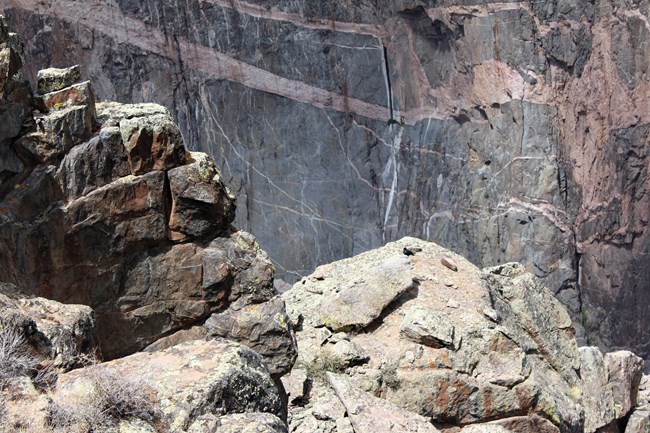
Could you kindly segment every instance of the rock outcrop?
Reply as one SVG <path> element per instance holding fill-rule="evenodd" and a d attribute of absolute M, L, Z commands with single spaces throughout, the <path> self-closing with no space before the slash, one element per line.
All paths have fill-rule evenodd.
<path fill-rule="evenodd" d="M 238 226 L 252 231 L 277 265 L 281 277 L 292 282 L 313 271 L 316 266 L 350 256 L 407 235 L 434 241 L 485 267 L 517 260 L 542 280 L 568 308 L 582 342 L 612 348 L 631 348 L 646 358 L 650 357 L 650 313 L 648 161 L 650 84 L 648 72 L 650 7 L 647 1 L 578 0 L 573 2 L 425 1 L 193 1 L 88 1 L 83 9 L 72 0 L 20 0 L 1 7 L 18 30 L 27 37 L 31 77 L 41 68 L 81 63 L 102 98 L 130 102 L 160 102 L 172 111 L 190 148 L 206 152 L 222 164 L 222 174 L 239 197 Z"/>
<path fill-rule="evenodd" d="M 232 228 L 236 200 L 222 182 L 214 160 L 205 154 L 186 151 L 180 131 L 164 107 L 153 104 L 128 105 L 115 103 L 96 103 L 90 82 L 81 82 L 80 67 L 46 69 L 38 73 L 38 92 L 32 97 L 29 85 L 20 76 L 22 50 L 16 37 L 10 36 L 3 21 L 2 46 L 6 61 L 0 86 L 5 109 L 0 114 L 5 129 L 0 144 L 4 162 L 15 158 L 18 163 L 4 166 L 0 178 L 0 280 L 14 285 L 29 295 L 90 306 L 96 315 L 98 340 L 103 357 L 114 358 L 138 351 L 179 331 L 200 325 L 213 314 L 240 323 L 234 334 L 222 326 L 213 327 L 210 335 L 229 337 L 258 348 L 271 363 L 274 376 L 289 370 L 295 357 L 295 346 L 282 301 L 274 299 L 273 266 L 250 234 Z M 262 342 L 252 330 L 262 321 L 267 329 Z M 177 343 L 190 336 L 185 332 L 173 340 Z M 266 339 L 269 333 L 278 334 L 273 341 Z M 272 315 L 253 314 L 256 309 Z"/>
<path fill-rule="evenodd" d="M 206 154 L 186 150 L 180 131 L 164 107 L 154 104 L 133 105 L 96 101 L 91 84 L 81 81 L 81 67 L 51 68 L 39 72 L 36 95 L 20 73 L 23 62 L 21 42 L 0 15 L 0 261 L 0 432 L 188 432 L 227 431 L 286 432 L 286 397 L 279 378 L 291 369 L 297 354 L 291 322 L 273 286 L 274 267 L 251 235 L 232 226 L 236 200 L 223 183 L 214 160 Z"/>
<path fill-rule="evenodd" d="M 283 294 L 291 320 L 299 325 L 297 334 L 299 357 L 291 375 L 283 379 L 290 397 L 290 432 L 438 431 L 457 432 L 621 432 L 631 412 L 643 417 L 643 405 L 635 409 L 644 360 L 626 350 L 602 354 L 597 347 L 578 347 L 569 314 L 549 290 L 520 264 L 512 263 L 480 270 L 465 259 L 437 245 L 413 238 L 405 238 L 381 248 L 321 267 Z M 357 301 L 381 292 L 390 298 L 371 314 Z M 400 269 L 389 279 L 378 270 L 398 263 Z M 394 430 L 388 429 L 390 415 Z M 394 404 L 399 410 L 387 409 Z"/>

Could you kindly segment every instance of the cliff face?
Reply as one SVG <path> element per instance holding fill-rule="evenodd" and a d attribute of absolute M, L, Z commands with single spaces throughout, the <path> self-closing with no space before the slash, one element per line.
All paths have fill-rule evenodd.
<path fill-rule="evenodd" d="M 650 205 L 648 172 L 650 118 L 648 1 L 461 2 L 393 1 L 244 2 L 240 1 L 88 1 L 82 9 L 77 2 L 21 0 L 6 3 L 3 12 L 26 41 L 26 51 L 35 68 L 81 62 L 99 97 L 128 102 L 160 101 L 172 111 L 190 148 L 210 153 L 221 166 L 224 179 L 238 196 L 238 224 L 253 231 L 287 281 L 310 272 L 317 265 L 365 250 L 406 234 L 441 243 L 482 266 L 518 260 L 545 282 L 570 311 L 576 326 L 585 328 L 587 340 L 605 347 L 630 347 L 646 358 L 650 356 L 650 282 L 648 221 Z"/>

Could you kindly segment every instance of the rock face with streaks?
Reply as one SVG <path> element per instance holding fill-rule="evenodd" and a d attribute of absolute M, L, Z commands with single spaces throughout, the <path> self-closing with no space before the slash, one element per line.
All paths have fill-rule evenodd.
<path fill-rule="evenodd" d="M 405 235 L 437 241 L 483 267 L 518 260 L 545 283 L 568 308 L 581 341 L 612 348 L 631 348 L 650 358 L 650 316 L 648 152 L 650 125 L 649 31 L 650 5 L 647 1 L 576 0 L 567 2 L 427 1 L 249 1 L 91 0 L 82 8 L 73 0 L 23 0 L 2 6 L 11 23 L 27 38 L 27 56 L 34 60 L 28 73 L 34 77 L 38 68 L 82 63 L 99 97 L 126 102 L 160 102 L 171 110 L 190 149 L 206 152 L 222 163 L 222 174 L 239 197 L 238 224 L 253 232 L 278 266 L 282 278 L 292 282 L 321 264 L 364 251 Z M 12 153 L 2 160 L 5 167 L 16 167 L 21 162 Z M 20 123 L 20 104 L 13 104 L 11 110 L 14 127 Z M 178 238 L 202 228 L 173 228 Z"/>
<path fill-rule="evenodd" d="M 164 107 L 154 104 L 96 103 L 90 82 L 81 82 L 80 67 L 46 69 L 38 73 L 38 92 L 33 96 L 29 84 L 21 77 L 22 53 L 18 39 L 7 31 L 5 20 L 0 18 L 0 47 L 6 62 L 2 64 L 0 112 L 2 163 L 15 159 L 17 163 L 3 164 L 0 182 L 0 282 L 14 290 L 0 290 L 20 305 L 40 302 L 38 296 L 61 302 L 86 305 L 61 323 L 74 329 L 54 339 L 36 318 L 36 326 L 50 341 L 52 356 L 59 365 L 73 365 L 76 354 L 93 350 L 95 318 L 98 342 L 104 358 L 120 357 L 146 348 L 164 348 L 184 340 L 212 336 L 230 338 L 259 351 L 269 363 L 276 378 L 290 369 L 296 356 L 295 343 L 282 301 L 274 296 L 272 264 L 251 235 L 232 227 L 236 200 L 223 183 L 214 160 L 206 154 L 186 151 L 180 131 Z M 233 329 L 223 328 L 191 332 L 189 328 L 199 328 L 214 314 L 216 324 L 222 316 L 239 324 Z M 57 307 L 47 304 L 34 307 L 27 316 L 56 316 Z M 261 336 L 256 332 L 261 325 L 266 330 Z M 24 294 L 12 295 L 20 289 Z"/>
<path fill-rule="evenodd" d="M 643 397 L 637 402 L 643 367 L 643 359 L 626 350 L 603 354 L 597 347 L 578 347 L 569 315 L 554 295 L 520 264 L 512 263 L 480 270 L 463 258 L 435 244 L 407 237 L 381 248 L 321 267 L 283 294 L 291 320 L 299 325 L 297 334 L 299 356 L 292 373 L 283 379 L 289 398 L 289 431 L 297 433 L 319 431 L 336 433 L 393 431 L 504 432 L 622 432 L 630 413 L 636 413 L 635 420 L 645 414 Z M 387 304 L 366 321 L 367 311 L 355 307 L 355 300 L 374 290 L 394 294 Z M 373 269 L 389 262 L 401 262 L 400 279 L 375 279 Z M 314 313 L 325 309 L 335 299 L 343 305 L 337 311 L 330 311 L 326 321 Z M 365 324 L 343 328 L 339 325 L 344 318 L 349 321 L 356 313 Z M 398 290 L 406 279 L 412 280 L 406 289 Z M 456 263 L 454 271 L 442 263 Z"/>
<path fill-rule="evenodd" d="M 41 432 L 175 432 L 240 431 L 286 433 L 286 397 L 279 378 L 291 369 L 297 356 L 292 324 L 273 285 L 274 267 L 251 235 L 230 225 L 235 217 L 235 198 L 223 183 L 213 158 L 201 152 L 187 152 L 179 129 L 165 108 L 156 104 L 97 103 L 90 81 L 81 82 L 81 67 L 49 68 L 39 72 L 36 94 L 21 74 L 23 47 L 0 16 L 0 264 L 0 433 L 20 431 Z"/>

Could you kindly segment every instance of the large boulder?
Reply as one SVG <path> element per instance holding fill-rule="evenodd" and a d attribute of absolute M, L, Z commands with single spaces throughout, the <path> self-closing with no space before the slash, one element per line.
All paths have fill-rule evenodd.
<path fill-rule="evenodd" d="M 29 294 L 69 303 L 85 304 L 96 310 L 99 341 L 104 356 L 111 359 L 148 347 L 152 350 L 199 336 L 185 332 L 174 338 L 173 333 L 199 326 L 215 312 L 241 323 L 253 329 L 259 324 L 267 329 L 262 335 L 241 329 L 213 332 L 258 348 L 270 362 L 275 375 L 290 369 L 296 352 L 288 322 L 276 329 L 264 316 L 251 313 L 257 305 L 272 310 L 272 317 L 286 318 L 283 303 L 269 302 L 275 295 L 272 265 L 253 237 L 232 227 L 236 201 L 221 180 L 215 161 L 203 153 L 187 153 L 179 130 L 166 109 L 155 104 L 96 103 L 90 82 L 81 82 L 81 67 L 43 69 L 38 76 L 38 93 L 34 102 L 27 99 L 26 112 L 10 121 L 11 111 L 4 110 L 0 143 L 5 169 L 0 175 L 0 275 L 0 280 L 16 285 Z M 6 86 L 19 81 L 20 47 L 6 33 L 0 43 L 6 52 L 2 100 L 12 102 Z M 277 333 L 279 340 L 272 344 L 263 340 L 271 333 Z M 24 123 L 33 113 L 34 123 Z M 167 341 L 150 346 L 161 338 Z"/>
<path fill-rule="evenodd" d="M 468 432 L 594 432 L 621 426 L 634 405 L 642 363 L 641 359 L 628 352 L 602 353 L 596 348 L 578 348 L 569 315 L 552 293 L 520 265 L 513 263 L 480 270 L 463 258 L 435 244 L 412 238 L 405 238 L 381 248 L 319 268 L 283 294 L 292 322 L 300 324 L 297 334 L 299 356 L 293 371 L 285 380 L 290 402 L 290 421 L 299 432 L 307 422 L 315 430 L 345 432 L 340 412 L 320 421 L 312 415 L 320 401 L 331 398 L 324 378 L 337 378 L 327 372 L 345 373 L 345 387 L 334 385 L 356 431 L 354 416 L 350 413 L 349 400 L 339 389 L 351 389 L 345 394 L 366 392 L 383 399 L 376 407 L 389 403 L 424 417 L 435 426 L 460 428 Z M 391 300 L 372 310 L 355 307 L 354 301 L 383 291 Z M 388 278 L 378 271 L 386 264 L 398 264 L 410 282 Z M 340 302 L 339 314 L 332 312 L 329 321 L 321 318 L 334 302 Z M 367 283 L 371 274 L 377 275 L 375 289 Z M 380 422 L 376 416 L 363 421 L 364 425 Z M 342 329 L 341 323 L 355 324 Z M 348 350 L 338 348 L 344 342 Z M 374 409 L 359 411 L 365 415 Z"/>
<path fill-rule="evenodd" d="M 266 430 L 252 431 L 283 432 L 280 395 L 260 356 L 249 349 L 232 342 L 211 340 L 185 343 L 157 352 L 136 354 L 117 360 L 83 368 L 59 375 L 55 390 L 49 396 L 50 404 L 40 405 L 44 397 L 32 393 L 28 396 L 35 402 L 33 410 L 18 414 L 12 408 L 21 402 L 19 398 L 7 402 L 12 417 L 6 425 L 18 427 L 28 425 L 35 427 L 46 424 L 54 431 L 79 431 L 114 432 L 116 427 L 139 431 L 203 432 L 222 426 L 232 428 L 245 422 L 257 427 L 266 426 Z M 14 385 L 10 392 L 19 392 L 18 386 Z"/>
<path fill-rule="evenodd" d="M 49 371 L 53 373 L 67 371 L 94 361 L 97 349 L 96 318 L 91 308 L 83 305 L 64 304 L 43 298 L 27 296 L 12 285 L 0 283 L 0 343 L 3 368 L 15 368 L 14 373 L 32 375 L 39 371 L 43 374 Z M 20 372 L 20 362 L 11 356 L 20 356 L 25 363 L 26 370 Z"/>

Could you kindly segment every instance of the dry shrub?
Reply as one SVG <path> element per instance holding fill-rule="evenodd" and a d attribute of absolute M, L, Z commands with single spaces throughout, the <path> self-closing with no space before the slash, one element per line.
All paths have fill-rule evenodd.
<path fill-rule="evenodd" d="M 37 360 L 33 355 L 20 329 L 11 323 L 0 322 L 0 388 L 1 390 L 9 379 L 21 376 L 31 376 L 36 372 Z"/>
<path fill-rule="evenodd" d="M 56 394 L 47 409 L 49 422 L 54 432 L 79 433 L 89 433 L 101 430 L 117 424 L 120 419 L 137 418 L 150 423 L 159 423 L 162 419 L 162 415 L 149 395 L 154 393 L 147 392 L 150 388 L 141 379 L 126 375 L 121 375 L 109 368 L 97 368 L 85 379 L 84 395 L 79 398 L 56 398 Z"/>

